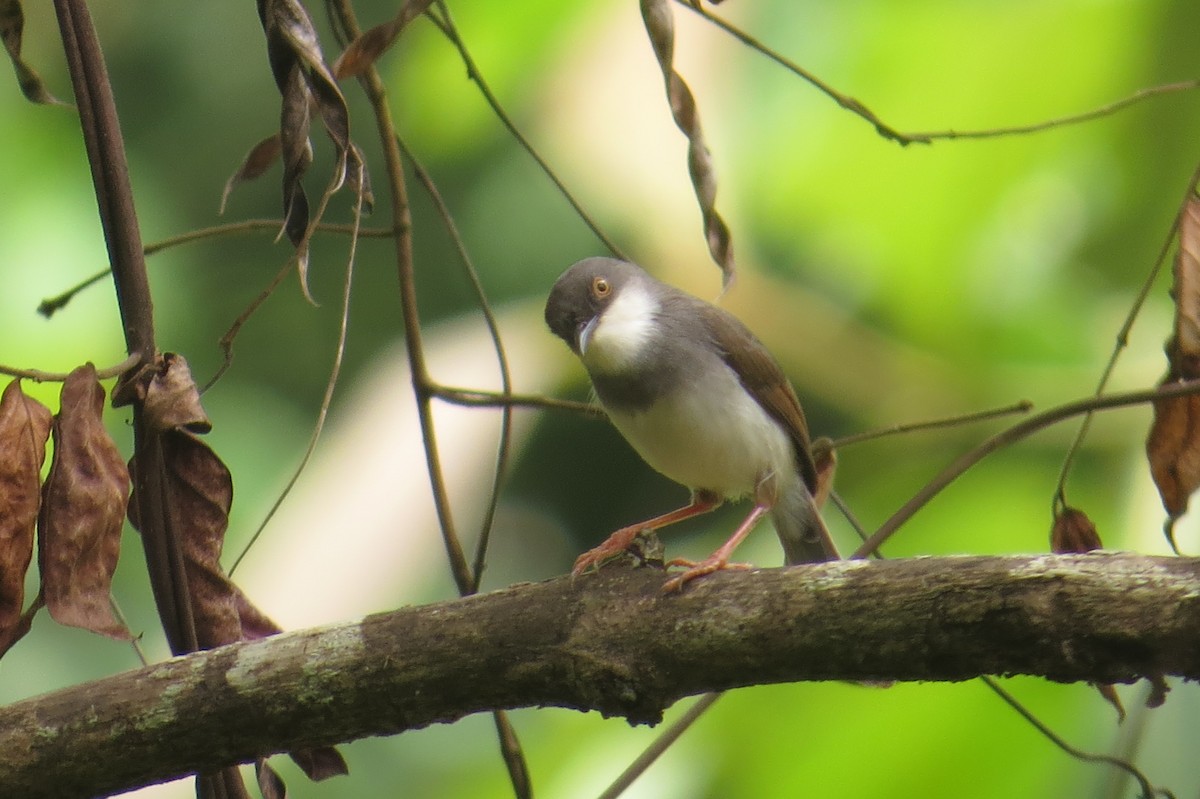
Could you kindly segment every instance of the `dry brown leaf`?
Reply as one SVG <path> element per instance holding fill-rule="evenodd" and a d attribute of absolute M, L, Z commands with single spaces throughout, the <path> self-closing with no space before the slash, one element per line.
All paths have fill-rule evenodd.
<path fill-rule="evenodd" d="M 256 608 L 243 593 L 225 574 L 219 562 L 232 501 L 233 485 L 228 469 L 212 450 L 196 436 L 182 429 L 172 429 L 161 434 L 163 458 L 166 468 L 166 486 L 175 534 L 180 541 L 199 647 L 206 649 L 237 641 L 264 637 L 279 632 L 280 628 Z M 136 495 L 129 503 L 129 518 L 135 528 L 141 528 Z M 131 471 L 136 471 L 137 463 L 131 463 Z"/>
<path fill-rule="evenodd" d="M 280 633 L 282 629 L 253 604 L 240 588 L 229 579 L 219 563 L 233 497 L 232 477 L 228 469 L 214 452 L 194 434 L 179 427 L 160 433 L 163 460 L 166 469 L 165 484 L 173 529 L 182 549 L 189 596 L 199 649 L 207 649 L 241 640 L 252 640 Z M 330 746 L 296 751 L 292 756 L 311 779 L 316 780 L 348 772 L 339 752 Z M 136 495 L 129 501 L 129 518 L 134 527 L 141 529 Z M 130 471 L 136 472 L 136 463 L 131 463 Z"/>
<path fill-rule="evenodd" d="M 812 455 L 817 474 L 817 489 L 813 498 L 815 506 L 819 509 L 823 507 L 831 491 L 837 464 L 837 453 L 833 446 L 832 440 L 826 437 L 819 437 L 813 441 L 811 447 Z"/>
<path fill-rule="evenodd" d="M 366 31 L 348 45 L 346 49 L 334 62 L 332 70 L 336 78 L 343 79 L 358 77 L 372 65 L 382 53 L 391 47 L 400 32 L 400 28 L 393 19 L 376 26 Z"/>
<path fill-rule="evenodd" d="M 223 215 L 228 198 L 234 188 L 242 182 L 253 180 L 263 175 L 268 168 L 280 158 L 281 144 L 279 133 L 274 133 L 256 144 L 249 152 L 237 170 L 226 182 L 221 198 L 218 213 Z"/>
<path fill-rule="evenodd" d="M 1076 553 L 1084 553 L 1102 548 L 1102 543 L 1095 526 L 1085 512 L 1072 507 L 1065 507 L 1056 514 L 1050 537 L 1051 551 L 1059 554 Z"/>
<path fill-rule="evenodd" d="M 263 799 L 286 799 L 287 794 L 286 787 L 282 779 L 267 762 L 265 758 L 255 758 L 255 766 L 256 780 Z"/>
<path fill-rule="evenodd" d="M 319 747 L 292 752 L 288 754 L 310 780 L 315 782 L 324 780 L 334 776 L 344 775 L 348 773 L 348 765 L 335 747 Z"/>
<path fill-rule="evenodd" d="M 369 29 L 348 45 L 346 49 L 333 65 L 333 73 L 339 79 L 358 77 L 392 46 L 400 33 L 408 23 L 427 10 L 433 0 L 407 0 L 393 19 Z"/>
<path fill-rule="evenodd" d="M 25 63 L 21 56 L 24 21 L 23 11 L 20 0 L 0 0 L 0 37 L 11 60 L 23 95 L 32 102 L 41 104 L 68 105 L 51 94 L 35 71 Z"/>
<path fill-rule="evenodd" d="M 166 352 L 159 355 L 156 360 L 157 371 L 146 386 L 143 409 L 146 423 L 151 429 L 159 432 L 177 428 L 181 428 L 198 433 L 211 431 L 211 423 L 201 404 L 199 391 L 190 373 L 190 369 L 185 358 L 177 353 Z"/>
<path fill-rule="evenodd" d="M 367 186 L 360 152 L 351 144 L 348 108 L 333 73 L 325 62 L 311 18 L 298 0 L 258 0 L 258 10 L 266 36 L 269 62 L 282 99 L 280 145 L 283 163 L 284 231 L 296 249 L 298 269 L 305 297 L 312 301 L 307 285 L 308 245 L 311 232 L 308 199 L 300 180 L 313 161 L 309 135 L 311 108 L 315 109 L 336 149 L 335 166 L 325 196 L 337 191 L 350 177 L 357 190 Z"/>
<path fill-rule="evenodd" d="M 1185 205 L 1179 224 L 1179 246 L 1174 268 L 1173 298 L 1176 306 L 1176 311 L 1172 359 L 1172 366 L 1178 378 L 1188 379 L 1200 376 L 1200 299 L 1200 197 L 1193 195 Z"/>
<path fill-rule="evenodd" d="M 123 458 L 104 427 L 102 417 L 105 394 L 91 363 L 72 371 L 62 386 L 60 409 L 53 423 L 54 451 L 50 473 L 45 484 L 39 521 L 39 560 L 43 596 L 51 616 L 61 624 L 79 627 L 125 641 L 131 636 L 112 614 L 110 596 L 112 576 L 117 563 L 130 480 Z"/>
<path fill-rule="evenodd" d="M 1200 395 L 1177 396 L 1153 401 L 1154 417 L 1147 440 L 1146 449 L 1151 471 L 1168 517 L 1164 525 L 1164 532 L 1173 550 L 1178 551 L 1174 537 L 1174 522 L 1186 512 L 1190 496 L 1200 485 Z M 1162 386 L 1200 377 L 1200 198 L 1192 194 L 1180 215 L 1179 247 L 1174 266 L 1174 282 L 1172 294 L 1176 304 L 1174 332 L 1166 348 L 1170 368 Z"/>
<path fill-rule="evenodd" d="M 1105 683 L 1092 683 L 1103 699 L 1111 705 L 1116 711 L 1118 715 L 1118 723 L 1123 723 L 1126 717 L 1126 712 L 1114 685 Z"/>
<path fill-rule="evenodd" d="M 1170 690 L 1170 687 L 1162 674 L 1151 674 L 1146 676 L 1151 688 L 1150 694 L 1147 698 L 1145 704 L 1146 708 L 1156 708 L 1161 706 L 1166 702 L 1166 697 Z"/>
<path fill-rule="evenodd" d="M 47 408 L 21 391 L 20 379 L 13 379 L 0 396 L 0 656 L 28 630 L 28 620 L 23 617 L 25 576 L 32 558 L 35 528 L 41 499 L 40 476 L 52 423 L 52 414 Z"/>

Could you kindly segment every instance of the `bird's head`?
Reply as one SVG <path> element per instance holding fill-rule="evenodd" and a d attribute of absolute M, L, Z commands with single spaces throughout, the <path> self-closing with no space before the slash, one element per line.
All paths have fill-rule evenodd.
<path fill-rule="evenodd" d="M 662 285 L 636 265 L 610 258 L 596 257 L 580 261 L 565 271 L 556 282 L 547 300 L 545 318 L 550 330 L 565 341 L 580 358 L 589 371 L 610 374 L 618 373 L 635 365 L 655 331 L 660 304 L 655 287 Z"/>

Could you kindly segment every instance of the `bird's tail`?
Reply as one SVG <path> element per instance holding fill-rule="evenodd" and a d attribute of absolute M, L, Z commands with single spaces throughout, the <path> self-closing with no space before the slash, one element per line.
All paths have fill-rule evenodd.
<path fill-rule="evenodd" d="M 782 493 L 771 512 L 773 523 L 784 550 L 786 563 L 790 565 L 808 562 L 818 562 L 838 559 L 840 556 L 821 517 L 813 497 L 801 481 L 797 481 Z"/>

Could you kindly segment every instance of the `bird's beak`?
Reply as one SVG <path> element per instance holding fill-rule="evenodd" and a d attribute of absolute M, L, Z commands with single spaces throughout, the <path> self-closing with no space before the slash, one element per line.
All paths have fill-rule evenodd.
<path fill-rule="evenodd" d="M 576 336 L 576 349 L 580 357 L 584 355 L 597 325 L 600 316 L 597 314 L 578 325 Z"/>

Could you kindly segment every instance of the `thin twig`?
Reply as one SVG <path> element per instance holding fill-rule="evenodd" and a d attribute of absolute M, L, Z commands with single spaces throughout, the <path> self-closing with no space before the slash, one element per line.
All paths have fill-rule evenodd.
<path fill-rule="evenodd" d="M 862 558 L 875 551 L 924 505 L 958 477 L 992 452 L 1021 440 L 1036 432 L 1064 420 L 1090 412 L 1147 403 L 1156 399 L 1200 393 L 1200 378 L 1153 389 L 1083 399 L 1061 405 L 1040 413 L 991 437 L 956 459 L 925 485 L 885 522 L 852 554 L 851 558 Z"/>
<path fill-rule="evenodd" d="M 614 799 L 624 793 L 654 762 L 722 696 L 724 692 L 711 692 L 702 695 L 688 708 L 686 712 L 665 729 L 618 777 L 615 781 L 599 795 L 597 799 Z"/>
<path fill-rule="evenodd" d="M 359 80 L 373 108 L 385 161 L 387 180 L 392 197 L 392 210 L 397 272 L 410 377 L 416 400 L 426 459 L 426 465 L 440 528 L 453 577 L 460 592 L 468 591 L 472 583 L 471 571 L 456 531 L 441 463 L 431 405 L 433 381 L 427 368 L 416 292 L 411 234 L 411 219 L 402 159 L 385 87 L 377 69 L 372 65 L 364 71 Z M 347 33 L 356 38 L 362 33 L 348 0 L 336 0 L 336 9 Z"/>
<path fill-rule="evenodd" d="M 0 374 L 8 375 L 16 378 L 27 379 L 37 382 L 63 382 L 68 378 L 68 373 L 49 372 L 33 369 L 22 369 L 0 365 Z M 140 353 L 134 353 L 118 364 L 97 370 L 96 374 L 97 378 L 103 380 L 118 377 L 140 363 L 142 357 Z"/>
<path fill-rule="evenodd" d="M 433 388 L 436 384 L 431 378 L 426 364 L 416 291 L 411 232 L 411 217 L 399 141 L 392 119 L 386 89 L 376 68 L 372 65 L 364 69 L 359 81 L 373 109 L 386 166 L 387 179 L 392 201 L 392 217 L 401 308 L 403 313 L 405 343 L 433 498 L 448 559 L 459 593 L 464 595 L 473 591 L 474 579 L 455 527 L 440 458 L 432 410 Z M 532 787 L 519 742 L 506 713 L 495 710 L 493 717 L 497 727 L 501 750 L 517 799 L 532 799 Z M 356 38 L 363 34 L 349 0 L 333 0 L 341 28 L 349 37 Z"/>
<path fill-rule="evenodd" d="M 1020 715 L 1042 735 L 1060 749 L 1072 757 L 1082 761 L 1096 763 L 1105 763 L 1126 772 L 1137 781 L 1141 789 L 1143 799 L 1152 799 L 1156 793 L 1170 799 L 1174 799 L 1174 793 L 1164 788 L 1154 788 L 1145 775 L 1131 763 L 1113 756 L 1091 753 L 1078 749 L 1067 742 L 1029 711 L 993 678 L 988 676 L 978 678 Z"/>
<path fill-rule="evenodd" d="M 1099 379 L 1094 395 L 1099 397 L 1107 386 L 1120 355 L 1128 345 L 1128 339 L 1134 323 L 1145 303 L 1152 287 L 1166 262 L 1189 200 L 1195 191 L 1200 177 L 1200 164 L 1190 178 L 1187 191 L 1160 249 L 1154 264 L 1144 280 L 1117 335 L 1113 349 Z M 1066 507 L 1065 486 L 1071 472 L 1075 458 L 1090 428 L 1093 413 L 1086 413 L 1082 420 L 1062 464 L 1052 501 L 1053 512 L 1057 513 Z"/>
<path fill-rule="evenodd" d="M 964 131 L 950 130 L 915 132 L 902 132 L 884 122 L 861 102 L 838 91 L 815 75 L 766 45 L 750 34 L 704 8 L 699 0 L 676 0 L 734 38 L 773 61 L 812 85 L 842 107 L 871 124 L 882 137 L 904 146 L 911 144 L 931 144 L 937 141 L 968 139 L 975 140 L 1036 133 L 1091 121 L 1112 115 L 1150 98 L 1192 90 L 1200 88 L 1200 80 L 1183 81 L 1140 89 L 1123 98 L 1087 111 L 1030 124 Z"/>
<path fill-rule="evenodd" d="M 144 246 L 142 255 L 149 256 L 170 248 L 210 238 L 267 230 L 275 231 L 282 227 L 284 221 L 276 219 L 254 219 L 197 229 L 151 243 Z M 110 273 L 111 269 L 103 269 L 91 275 L 58 295 L 43 299 L 37 309 L 38 313 L 48 318 L 66 305 L 80 292 L 106 278 Z M 319 232 L 350 234 L 355 226 L 351 224 L 320 223 L 314 229 Z M 360 237 L 386 238 L 394 235 L 392 230 L 381 228 L 362 228 L 359 233 Z"/>
<path fill-rule="evenodd" d="M 141 634 L 133 634 L 127 618 L 122 609 L 115 596 L 110 593 L 109 598 L 110 607 L 114 615 L 122 627 L 131 633 L 130 644 L 141 665 L 145 666 L 149 665 L 149 661 L 141 645 Z"/>
<path fill-rule="evenodd" d="M 499 370 L 503 395 L 510 395 L 512 388 L 511 370 L 495 316 L 473 263 L 448 207 L 429 174 L 400 139 L 398 144 L 411 165 L 415 176 L 430 197 L 457 252 L 465 273 L 474 293 L 490 337 Z M 501 406 L 501 417 L 493 480 L 480 528 L 472 570 L 473 578 L 472 593 L 477 592 L 481 583 L 490 536 L 499 502 L 500 486 L 507 472 L 511 449 L 512 405 Z"/>
<path fill-rule="evenodd" d="M 358 237 L 352 233 L 347 258 L 343 289 L 340 323 L 334 358 L 316 421 L 304 453 L 296 468 L 259 525 L 228 570 L 230 577 L 259 538 L 273 517 L 291 492 L 312 457 L 324 427 L 343 363 L 348 332 L 349 314 Z M 361 191 L 357 194 L 354 212 L 356 222 L 361 219 L 363 196 Z M 219 377 L 231 360 L 231 348 L 227 353 L 226 363 L 214 378 Z M 283 277 L 277 276 L 276 280 L 261 297 L 270 293 Z M 255 304 L 244 317 L 254 310 Z"/>
<path fill-rule="evenodd" d="M 975 140 L 1037 133 L 1062 127 L 1074 125 L 1113 115 L 1144 100 L 1164 95 L 1200 89 L 1200 80 L 1190 80 L 1139 89 L 1128 96 L 1082 113 L 1062 116 L 1040 122 L 1023 125 L 964 131 L 949 130 L 911 133 L 905 135 L 912 141 L 920 143 L 930 143 L 940 140 L 971 139 Z"/>
<path fill-rule="evenodd" d="M 468 78 L 476 84 L 485 101 L 503 126 L 526 153 L 530 156 L 584 223 L 608 250 L 613 256 L 625 260 L 625 256 L 615 242 L 600 228 L 598 224 L 586 211 L 549 164 L 537 151 L 532 144 L 517 127 L 487 83 L 454 25 L 445 3 L 437 3 L 444 17 L 440 18 L 432 13 L 426 13 L 428 17 L 458 51 L 468 73 Z"/>
<path fill-rule="evenodd" d="M 226 332 L 218 342 L 223 354 L 222 364 L 201 389 L 202 394 L 211 388 L 224 374 L 232 366 L 233 354 L 233 344 L 242 327 L 250 318 L 273 293 L 292 270 L 295 260 L 294 254 L 284 264 L 268 284 L 237 317 Z"/>
<path fill-rule="evenodd" d="M 754 37 L 726 20 L 712 13 L 703 7 L 700 0 L 676 0 L 740 42 L 770 59 L 810 84 L 830 98 L 840 106 L 870 123 L 881 136 L 905 146 L 912 143 L 929 143 L 909 134 L 902 133 L 884 122 L 860 101 L 838 91 L 815 75 L 764 44 Z"/>
<path fill-rule="evenodd" d="M 847 436 L 833 441 L 833 446 L 838 449 L 867 441 L 898 434 L 957 426 L 998 418 L 1009 415 L 1027 413 L 1034 407 L 1032 402 L 1024 399 L 1008 406 L 940 419 L 898 424 L 893 426 Z"/>
<path fill-rule="evenodd" d="M 471 407 L 522 407 L 538 409 L 551 409 L 568 411 L 600 419 L 607 417 L 600 405 L 592 403 L 560 399 L 538 395 L 505 393 L 468 388 L 451 387 L 439 385 L 432 388 L 432 395 L 448 403 Z"/>

